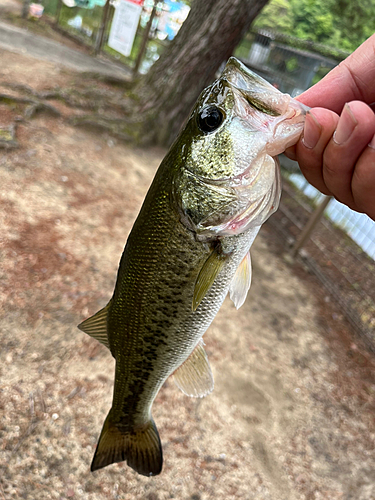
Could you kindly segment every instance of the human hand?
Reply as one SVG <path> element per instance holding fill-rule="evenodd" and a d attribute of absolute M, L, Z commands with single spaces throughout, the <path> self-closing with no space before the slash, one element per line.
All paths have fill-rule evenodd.
<path fill-rule="evenodd" d="M 375 116 L 369 104 L 375 102 L 375 64 L 373 58 L 375 47 L 375 34 L 342 63 L 328 74 L 323 80 L 297 98 L 312 108 L 307 114 L 303 135 L 296 145 L 288 149 L 286 153 L 289 158 L 297 160 L 303 173 L 309 182 L 325 194 L 333 196 L 354 210 L 366 213 L 375 221 Z"/>

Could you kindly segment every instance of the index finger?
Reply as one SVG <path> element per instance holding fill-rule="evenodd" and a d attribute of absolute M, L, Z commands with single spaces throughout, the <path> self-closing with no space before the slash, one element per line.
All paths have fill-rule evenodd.
<path fill-rule="evenodd" d="M 374 60 L 375 48 L 375 33 L 346 59 L 326 75 L 322 80 L 302 94 L 297 99 L 310 107 L 325 107 L 340 114 L 345 103 L 355 100 L 359 100 L 371 105 L 375 100 L 375 64 Z"/>

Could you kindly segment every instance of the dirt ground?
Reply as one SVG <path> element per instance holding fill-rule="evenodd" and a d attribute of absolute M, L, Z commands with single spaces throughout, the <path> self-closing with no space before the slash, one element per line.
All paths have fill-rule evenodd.
<path fill-rule="evenodd" d="M 16 0 L 1 0 L 0 11 L 0 12 L 4 12 L 9 13 L 9 12 L 18 14 L 21 12 L 22 8 L 22 4 L 20 1 Z"/>
<path fill-rule="evenodd" d="M 288 500 L 375 500 L 375 393 L 374 358 L 362 347 L 323 290 L 302 268 L 286 264 L 270 225 L 263 228 L 253 247 L 253 283 L 248 299 L 238 312 L 228 299 L 204 338 L 215 378 L 215 391 L 203 400 L 188 399 L 168 380 L 155 401 L 153 413 L 162 438 L 165 461 L 163 473 L 155 478 L 143 478 L 121 463 L 91 474 L 89 469 L 101 426 L 111 404 L 114 362 L 107 350 L 75 327 L 80 321 L 106 304 L 112 293 L 119 259 L 127 236 L 164 151 L 131 149 L 108 136 L 73 128 L 63 119 L 41 114 L 32 120 L 19 122 L 17 133 L 20 148 L 0 152 L 0 315 L 0 499 L 162 500 L 171 498 L 191 500 L 225 499 Z M 57 84 L 64 85 L 73 75 L 49 63 L 1 51 L 0 84 L 18 81 L 40 91 Z M 16 105 L 0 104 L 0 126 L 8 125 L 19 112 Z"/>

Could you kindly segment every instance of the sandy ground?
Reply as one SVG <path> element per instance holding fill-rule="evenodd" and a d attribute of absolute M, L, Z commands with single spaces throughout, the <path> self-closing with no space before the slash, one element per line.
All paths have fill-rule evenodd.
<path fill-rule="evenodd" d="M 373 357 L 362 348 L 323 291 L 303 269 L 286 264 L 270 228 L 264 227 L 253 248 L 253 284 L 247 301 L 238 312 L 228 299 L 204 338 L 216 382 L 214 393 L 202 400 L 187 399 L 169 380 L 158 394 L 153 411 L 163 444 L 165 463 L 162 474 L 154 478 L 142 478 L 122 463 L 91 474 L 89 468 L 102 423 L 111 405 L 114 363 L 107 349 L 75 328 L 78 323 L 107 302 L 112 292 L 122 248 L 164 151 L 131 149 L 109 137 L 71 128 L 64 120 L 41 115 L 32 121 L 20 123 L 17 133 L 21 148 L 0 153 L 0 316 L 0 499 L 81 499 L 162 500 L 171 498 L 197 500 L 217 499 L 296 500 L 375 500 L 375 386 Z M 26 83 L 39 90 L 57 83 L 61 85 L 71 76 L 54 65 L 1 51 L 0 81 Z M 0 104 L 0 125 L 6 125 L 17 110 Z"/>
<path fill-rule="evenodd" d="M 2 17 L 2 9 L 0 5 L 0 48 L 23 55 L 27 55 L 34 58 L 59 64 L 78 71 L 96 72 L 122 78 L 127 78 L 131 77 L 131 71 L 124 66 L 107 61 L 104 57 L 96 58 L 88 54 L 89 50 L 80 46 L 78 51 L 77 44 L 68 40 L 56 32 L 52 30 L 51 26 L 45 23 L 41 24 L 34 24 L 16 17 L 11 17 L 21 26 L 15 26 L 6 22 L 1 22 Z"/>

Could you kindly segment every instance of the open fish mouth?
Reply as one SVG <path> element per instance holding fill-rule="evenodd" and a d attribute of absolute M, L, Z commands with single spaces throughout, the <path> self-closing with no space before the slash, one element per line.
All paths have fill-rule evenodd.
<path fill-rule="evenodd" d="M 202 241 L 214 238 L 241 234 L 253 227 L 262 225 L 273 212 L 278 208 L 281 191 L 279 164 L 277 156 L 298 141 L 303 129 L 307 107 L 278 90 L 265 80 L 251 71 L 234 57 L 228 61 L 221 77 L 203 92 L 197 115 L 192 115 L 192 123 L 196 123 L 203 133 L 195 143 L 193 153 L 184 166 L 187 181 L 184 191 L 181 191 L 181 211 L 184 222 L 196 233 L 196 238 Z M 210 106 L 217 109 L 222 118 L 218 126 L 208 131 L 200 126 L 201 113 Z M 191 197 L 191 193 L 196 193 L 196 197 Z"/>
<path fill-rule="evenodd" d="M 260 226 L 278 208 L 281 192 L 280 168 L 277 156 L 290 146 L 296 143 L 302 132 L 306 113 L 309 108 L 279 91 L 261 77 L 252 72 L 237 59 L 231 58 L 228 62 L 222 76 L 231 87 L 234 99 L 234 108 L 232 120 L 239 122 L 242 128 L 250 132 L 249 160 L 247 165 L 243 163 L 241 170 L 237 167 L 233 176 L 216 179 L 201 177 L 200 182 L 231 191 L 235 200 L 229 203 L 225 208 L 224 213 L 214 213 L 198 224 L 197 229 L 200 234 L 210 232 L 222 236 L 238 235 L 255 226 Z"/>

